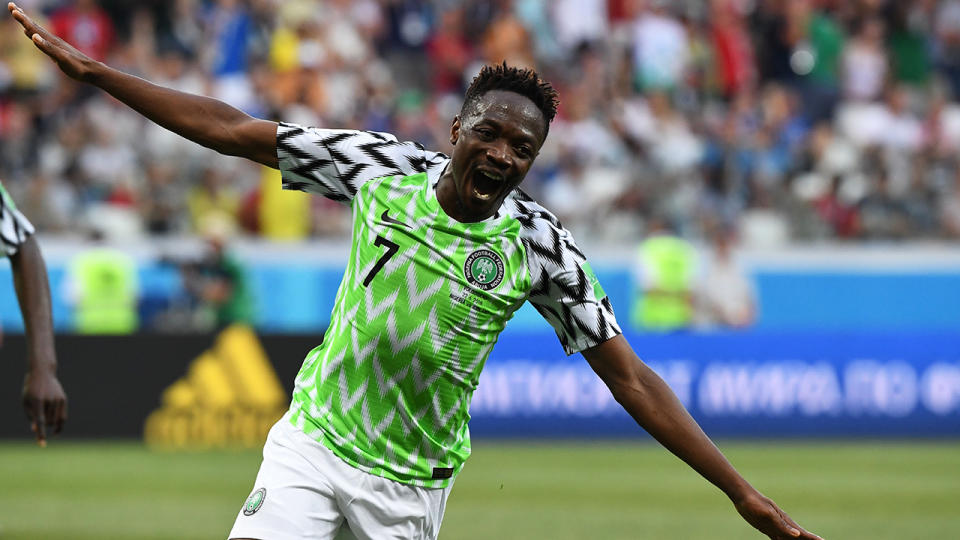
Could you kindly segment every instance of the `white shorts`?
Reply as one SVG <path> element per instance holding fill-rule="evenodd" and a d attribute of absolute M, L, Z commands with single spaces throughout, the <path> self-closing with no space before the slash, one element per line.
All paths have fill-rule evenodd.
<path fill-rule="evenodd" d="M 361 540 L 404 539 L 437 539 L 446 503 L 452 484 L 442 489 L 429 489 L 396 482 L 357 469 L 340 459 L 324 446 L 293 426 L 286 415 L 271 428 L 263 450 L 263 460 L 252 492 L 238 515 L 228 538 L 235 539 L 246 538 L 262 540 L 305 539 L 325 540 L 357 538 Z"/>

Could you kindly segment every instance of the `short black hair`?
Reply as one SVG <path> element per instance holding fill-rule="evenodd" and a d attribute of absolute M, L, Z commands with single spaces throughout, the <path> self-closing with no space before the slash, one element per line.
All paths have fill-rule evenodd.
<path fill-rule="evenodd" d="M 505 61 L 500 64 L 484 66 L 472 81 L 466 92 L 461 110 L 461 117 L 467 113 L 467 109 L 477 102 L 483 95 L 492 90 L 500 90 L 514 92 L 530 99 L 542 113 L 546 122 L 544 136 L 548 133 L 550 124 L 555 117 L 559 103 L 558 93 L 549 82 L 543 81 L 534 69 L 509 66 Z"/>

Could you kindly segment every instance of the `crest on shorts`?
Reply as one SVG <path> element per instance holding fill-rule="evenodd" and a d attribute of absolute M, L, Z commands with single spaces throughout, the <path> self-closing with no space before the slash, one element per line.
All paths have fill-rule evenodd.
<path fill-rule="evenodd" d="M 266 496 L 266 488 L 260 488 L 251 494 L 246 501 L 243 508 L 243 515 L 250 516 L 256 513 L 262 506 Z"/>
<path fill-rule="evenodd" d="M 504 278 L 504 263 L 502 258 L 496 253 L 487 249 L 480 249 L 472 253 L 468 256 L 464 265 L 464 274 L 468 282 L 475 287 L 488 291 L 498 286 Z"/>

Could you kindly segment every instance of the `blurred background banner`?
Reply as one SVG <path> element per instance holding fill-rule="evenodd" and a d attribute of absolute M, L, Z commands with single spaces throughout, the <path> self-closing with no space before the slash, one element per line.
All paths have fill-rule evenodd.
<path fill-rule="evenodd" d="M 723 320 L 714 316 L 713 304 L 738 306 L 741 300 L 715 296 L 735 287 L 725 282 L 711 282 L 710 246 L 695 242 L 693 251 L 701 260 L 691 288 L 695 310 L 679 327 L 700 331 L 733 327 L 780 331 L 909 331 L 960 332 L 960 250 L 957 246 L 914 244 L 895 246 L 850 245 L 836 246 L 797 246 L 775 250 L 737 250 L 737 270 L 748 284 L 743 302 L 753 311 L 747 321 Z M 242 282 L 249 305 L 246 310 L 219 310 L 225 324 L 238 316 L 262 333 L 321 333 L 327 326 L 350 247 L 344 241 L 278 244 L 247 239 L 232 242 L 233 268 L 241 265 L 244 276 Z M 137 304 L 139 331 L 185 333 L 207 332 L 219 323 L 203 293 L 220 281 L 233 282 L 208 255 L 208 248 L 199 239 L 180 239 L 154 244 L 119 244 L 118 249 L 136 261 Z M 584 249 L 623 326 L 650 331 L 630 317 L 643 297 L 644 275 L 633 249 L 587 245 Z M 81 245 L 44 236 L 42 243 L 49 268 L 55 326 L 60 333 L 77 331 L 75 280 L 71 278 L 71 262 L 86 249 Z M 23 331 L 8 261 L 0 260 L 0 323 L 7 332 Z M 506 332 L 549 330 L 547 322 L 528 304 L 516 313 Z"/>
<path fill-rule="evenodd" d="M 960 437 L 960 334 L 876 332 L 752 332 L 631 334 L 627 337 L 636 350 L 666 380 L 708 433 L 715 436 L 782 437 Z M 234 418 L 253 410 L 258 421 L 248 436 L 160 433 L 147 442 L 170 447 L 258 446 L 265 429 L 279 416 L 273 390 L 264 394 L 272 402 L 254 409 L 256 398 L 229 374 L 211 375 L 209 356 L 220 356 L 226 364 L 252 366 L 243 360 L 251 346 L 239 352 L 226 334 L 181 336 L 141 335 L 120 337 L 59 336 L 58 347 L 64 357 L 60 370 L 63 383 L 71 388 L 69 438 L 140 438 L 151 412 L 181 412 L 186 431 L 207 421 L 229 431 Z M 645 437 L 580 356 L 565 357 L 554 335 L 549 332 L 508 332 L 501 337 L 484 370 L 471 407 L 471 432 L 477 437 Z M 265 335 L 258 338 L 270 365 L 257 366 L 264 381 L 280 380 L 287 395 L 304 356 L 322 340 L 319 335 Z M 28 429 L 17 411 L 24 345 L 22 336 L 9 337 L 0 367 L 0 427 L 0 438 L 28 437 Z M 183 398 L 182 387 L 190 382 L 197 396 Z M 221 414 L 214 422 L 200 414 Z"/>
<path fill-rule="evenodd" d="M 70 385 L 69 404 L 69 430 L 65 430 L 63 437 L 73 439 L 109 438 L 138 439 L 143 436 L 145 424 L 150 414 L 183 396 L 178 387 L 170 397 L 167 392 L 185 378 L 205 379 L 210 373 L 201 366 L 211 352 L 220 356 L 228 363 L 233 363 L 241 355 L 232 354 L 230 340 L 221 340 L 217 334 L 179 335 L 176 339 L 160 334 L 130 336 L 103 336 L 59 335 L 56 345 L 62 359 L 58 371 L 63 384 Z M 254 373 L 266 383 L 275 384 L 283 388 L 258 393 L 270 397 L 280 391 L 280 413 L 286 407 L 293 379 L 308 351 L 320 342 L 320 335 L 285 335 L 277 337 L 262 337 L 258 340 L 270 362 Z M 19 404 L 25 358 L 25 341 L 21 335 L 6 337 L 0 363 L 0 425 L 0 438 L 29 438 L 31 434 Z M 228 404 L 233 407 L 250 407 L 256 398 L 243 390 L 243 382 L 231 379 L 196 386 L 207 394 L 200 398 L 209 409 L 216 412 L 218 396 L 224 393 L 214 386 L 227 387 L 225 393 L 240 394 Z M 265 437 L 265 431 L 253 443 L 259 447 Z M 279 413 L 269 421 L 275 421 Z"/>
<path fill-rule="evenodd" d="M 786 437 L 867 436 L 871 437 L 960 436 L 960 335 L 900 333 L 751 332 L 747 333 L 640 335 L 627 336 L 636 351 L 666 380 L 705 430 L 712 436 Z M 640 431 L 581 357 L 565 357 L 559 347 L 543 346 L 553 335 L 503 335 L 485 368 L 471 406 L 471 432 L 478 436 L 497 435 L 565 437 L 636 436 Z"/>

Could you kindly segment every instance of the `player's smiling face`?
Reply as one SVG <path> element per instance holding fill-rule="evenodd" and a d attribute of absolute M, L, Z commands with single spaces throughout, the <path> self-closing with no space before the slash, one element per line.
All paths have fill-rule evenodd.
<path fill-rule="evenodd" d="M 480 221 L 493 215 L 509 193 L 521 183 L 529 170 L 545 138 L 546 124 L 543 114 L 529 98 L 511 91 L 491 90 L 485 94 L 462 116 L 454 120 L 450 136 L 454 147 L 450 166 L 442 178 L 438 187 L 438 198 L 445 211 L 452 217 L 464 222 Z"/>

